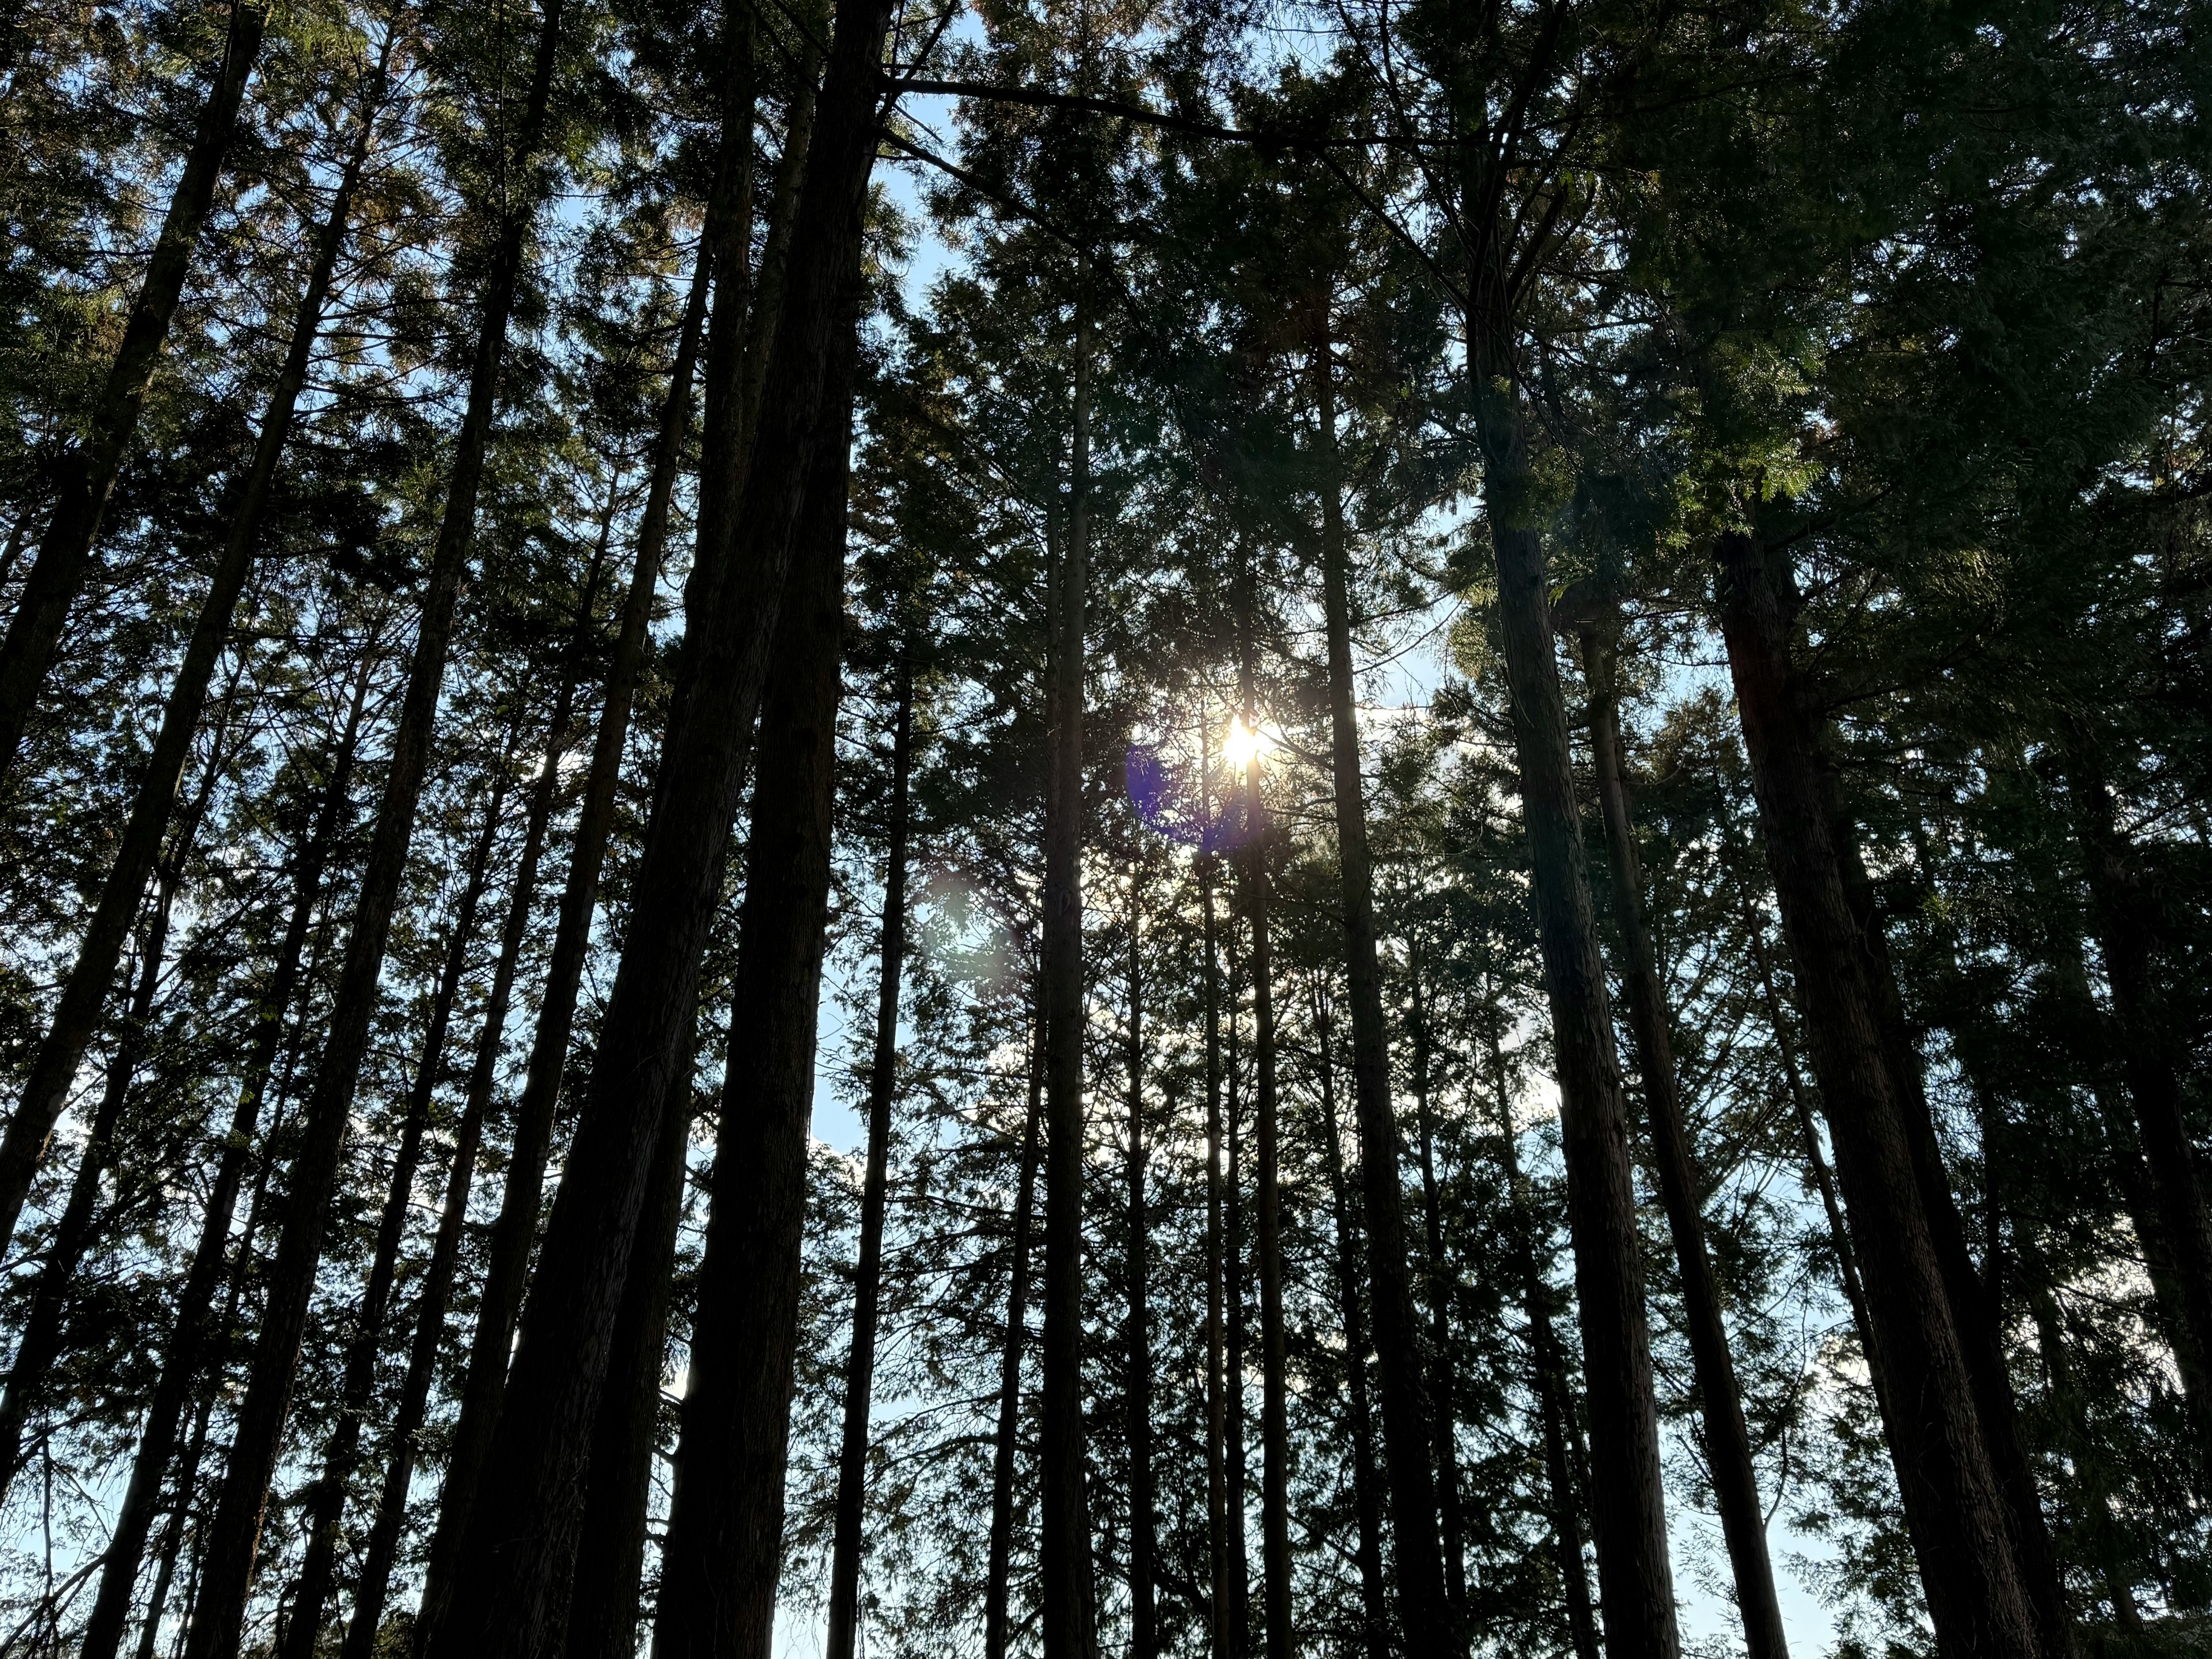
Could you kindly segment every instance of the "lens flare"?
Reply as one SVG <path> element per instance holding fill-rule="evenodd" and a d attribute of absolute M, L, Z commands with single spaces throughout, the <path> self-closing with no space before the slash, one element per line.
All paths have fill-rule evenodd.
<path fill-rule="evenodd" d="M 1223 741 L 1222 753 L 1226 763 L 1237 770 L 1242 770 L 1263 758 L 1267 745 L 1265 737 L 1257 731 L 1247 727 L 1240 717 L 1232 717 Z"/>

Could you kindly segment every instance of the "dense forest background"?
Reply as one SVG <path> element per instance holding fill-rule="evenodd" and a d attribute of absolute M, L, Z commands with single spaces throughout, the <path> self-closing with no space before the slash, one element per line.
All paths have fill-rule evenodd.
<path fill-rule="evenodd" d="M 0 9 L 0 1656 L 431 1659 L 1461 1656 L 2148 1659 L 2212 1644 L 2212 743 L 2206 16 L 2179 0 L 17 0 Z"/>

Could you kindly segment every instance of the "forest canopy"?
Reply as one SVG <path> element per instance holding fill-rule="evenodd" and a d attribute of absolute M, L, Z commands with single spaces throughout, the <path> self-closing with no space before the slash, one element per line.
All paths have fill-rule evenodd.
<path fill-rule="evenodd" d="M 86 1659 L 2160 1659 L 2212 1645 L 2212 30 L 2187 0 L 15 0 L 0 33 L 0 1654 Z"/>

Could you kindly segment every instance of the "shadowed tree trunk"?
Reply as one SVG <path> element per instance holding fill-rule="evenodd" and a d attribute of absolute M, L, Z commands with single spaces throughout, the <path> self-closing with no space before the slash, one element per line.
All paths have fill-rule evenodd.
<path fill-rule="evenodd" d="M 693 1107 L 682 1100 L 665 1114 L 630 1269 L 616 1324 L 603 1405 L 593 1426 L 591 1462 L 586 1477 L 584 1512 L 562 1651 L 568 1659 L 631 1659 L 636 1651 L 653 1460 L 659 1449 L 674 1265 L 686 1193 Z"/>
<path fill-rule="evenodd" d="M 1352 1024 L 1352 1068 L 1359 1137 L 1372 1317 L 1396 1566 L 1396 1586 L 1406 1645 L 1413 1655 L 1455 1655 L 1465 1646 L 1451 1623 L 1437 1543 L 1431 1448 L 1408 1267 L 1399 1135 L 1390 1095 L 1389 1057 L 1378 966 L 1351 635 L 1349 554 L 1337 450 L 1334 346 L 1325 318 L 1315 340 L 1313 368 L 1322 517 L 1321 535 L 1332 740 L 1332 776 Z"/>
<path fill-rule="evenodd" d="M 1434 1115 L 1431 1103 L 1431 1046 L 1418 942 L 1409 941 L 1409 969 L 1413 999 L 1411 1014 L 1419 1158 L 1423 1194 L 1425 1260 L 1431 1308 L 1431 1400 L 1435 1425 L 1441 1536 L 1445 1556 L 1445 1581 L 1455 1620 L 1464 1623 L 1467 1606 L 1464 1538 L 1459 1508 L 1458 1448 L 1453 1400 L 1449 1309 L 1451 1281 L 1446 1259 L 1440 1191 L 1436 1172 Z"/>
<path fill-rule="evenodd" d="M 1042 951 L 1047 1031 L 1046 1104 L 1048 1116 L 1042 1401 L 1041 1568 L 1044 1659 L 1093 1659 L 1097 1647 L 1094 1572 L 1085 1480 L 1081 1364 L 1084 1006 L 1082 911 L 1079 866 L 1082 833 L 1085 602 L 1089 504 L 1090 274 L 1087 255 L 1079 264 L 1075 325 L 1074 411 L 1067 501 L 1067 533 L 1054 611 L 1053 662 L 1054 721 L 1046 819 Z"/>
<path fill-rule="evenodd" d="M 911 666 L 902 657 L 898 670 L 898 690 L 892 738 L 892 791 L 888 828 L 876 1024 L 868 1091 L 868 1135 L 855 1285 L 854 1322 L 847 1366 L 836 1492 L 827 1659 L 853 1659 L 856 1637 L 870 1415 L 879 1303 L 892 1107 L 896 1093 L 899 1008 L 905 941 L 914 693 Z"/>
<path fill-rule="evenodd" d="M 1507 1239 L 1521 1282 L 1541 1428 L 1547 1482 L 1551 1497 L 1555 1555 L 1567 1612 L 1570 1636 L 1577 1659 L 1599 1659 L 1599 1645 L 1583 1553 L 1580 1489 L 1570 1456 L 1571 1416 L 1565 1364 L 1551 1319 L 1547 1285 L 1538 1267 L 1534 1237 L 1538 1223 L 1534 1200 L 1518 1160 L 1516 1137 L 1498 1028 L 1501 1018 L 1494 1007 L 1486 1023 L 1492 1091 L 1498 1107 L 1502 1150 L 1514 1220 Z"/>
<path fill-rule="evenodd" d="M 649 624 L 665 550 L 674 488 L 681 471 L 692 403 L 692 380 L 705 324 L 712 264 L 704 244 L 696 265 L 659 422 L 636 551 L 583 790 L 521 1097 L 518 1102 L 500 1212 L 494 1224 L 459 1414 L 451 1440 L 415 1637 L 416 1651 L 424 1649 L 449 1596 L 452 1572 L 498 1411 L 538 1219 L 543 1188 L 635 694 L 650 646 Z"/>
<path fill-rule="evenodd" d="M 1009 1589 L 1014 1510 L 1014 1460 L 1017 1449 L 1022 1360 L 1025 1343 L 1035 1193 L 1038 1170 L 1045 1042 L 1040 1019 L 1032 1026 L 1028 1092 L 1011 1243 L 1006 1335 L 1002 1352 L 994 1439 L 991 1516 L 988 1552 L 985 1633 L 985 1659 L 1006 1659 L 1010 1634 Z"/>
<path fill-rule="evenodd" d="M 827 370 L 835 401 L 824 409 L 794 566 L 761 714 L 760 772 L 754 796 L 726 1082 L 654 1632 L 658 1659 L 768 1659 L 782 1551 L 783 1503 L 801 1275 L 800 1255 L 821 965 L 827 924 L 836 709 L 840 699 L 846 498 L 857 317 L 848 310 Z"/>
<path fill-rule="evenodd" d="M 291 904 L 272 971 L 259 1003 L 235 1106 L 217 1157 L 198 1239 L 179 1295 L 169 1342 L 143 1421 L 128 1481 L 102 1564 L 100 1580 L 82 1639 L 80 1659 L 114 1659 L 131 1609 L 133 1589 L 184 1415 L 219 1329 L 208 1317 L 224 1269 L 225 1249 L 268 1083 L 301 979 L 301 963 L 330 859 L 347 822 L 349 792 L 377 651 L 374 639 L 363 645 L 343 728 L 335 739 L 327 781 L 294 872 Z"/>
<path fill-rule="evenodd" d="M 1227 951 L 1226 1042 L 1226 1164 L 1224 1190 L 1224 1472 L 1227 1573 L 1223 1589 L 1231 1659 L 1243 1659 L 1250 1651 L 1250 1571 L 1248 1524 L 1249 1469 L 1246 1451 L 1247 1398 L 1246 1212 L 1244 1200 L 1244 1139 L 1239 1013 L 1243 999 L 1241 966 L 1235 951 L 1232 913 L 1231 946 Z"/>
<path fill-rule="evenodd" d="M 1244 726 L 1254 744 L 1243 778 L 1241 886 L 1249 933 L 1254 1011 L 1257 1147 L 1258 1273 L 1261 1292 L 1262 1383 L 1262 1545 L 1267 1659 L 1291 1659 L 1294 1647 L 1288 1504 L 1289 1448 L 1281 1230 L 1280 1141 L 1267 856 L 1268 832 L 1259 749 L 1253 580 L 1248 564 L 1240 580 L 1238 623 L 1239 690 Z"/>
<path fill-rule="evenodd" d="M 1556 1051 L 1594 1480 L 1606 1500 L 1595 1508 L 1601 1602 L 1609 1659 L 1672 1659 L 1679 1653 L 1626 1109 L 1609 999 L 1591 904 L 1546 584 L 1544 553 L 1535 531 L 1510 523 L 1496 504 L 1512 498 L 1522 457 L 1516 427 L 1490 461 L 1491 531 L 1539 935 Z"/>
<path fill-rule="evenodd" d="M 276 1469 L 331 1195 L 377 1000 L 383 958 L 402 884 L 444 678 L 459 592 L 473 547 L 477 502 L 495 409 L 507 327 L 535 205 L 534 197 L 509 212 L 488 273 L 464 418 L 427 581 L 408 681 L 324 1049 L 291 1176 L 263 1322 L 205 1552 L 201 1587 L 186 1641 L 185 1659 L 224 1659 L 236 1650 L 270 1480 Z M 546 0 L 516 152 L 527 166 L 540 149 L 561 33 L 562 0 Z"/>
<path fill-rule="evenodd" d="M 1382 1511 L 1380 1480 L 1376 1466 L 1366 1367 L 1369 1349 L 1361 1293 L 1355 1225 L 1343 1165 L 1341 1131 L 1336 1105 L 1331 1027 L 1326 995 L 1317 983 L 1314 997 L 1318 1077 L 1336 1247 L 1334 1253 L 1341 1320 L 1344 1329 L 1348 1410 L 1352 1440 L 1357 1559 L 1361 1580 L 1364 1646 L 1366 1659 L 1388 1659 L 1390 1650 L 1389 1609 L 1381 1552 Z"/>
<path fill-rule="evenodd" d="M 1130 1659 L 1153 1659 L 1158 1649 L 1155 1601 L 1157 1516 L 1152 1459 L 1152 1354 L 1149 1322 L 1149 1219 L 1146 1191 L 1148 1158 L 1144 1108 L 1144 1001 L 1142 900 L 1146 872 L 1140 850 L 1131 858 L 1127 978 L 1128 1002 L 1125 1040 L 1127 1079 L 1126 1209 L 1127 1352 L 1127 1446 L 1129 1497 Z M 1132 833 L 1145 833 L 1141 823 Z"/>
<path fill-rule="evenodd" d="M 494 779 L 482 829 L 467 860 L 462 890 L 456 902 L 445 961 L 433 993 L 421 1058 L 404 1109 L 364 1286 L 344 1352 L 337 1418 L 325 1451 L 322 1471 L 304 1508 L 307 1547 L 295 1586 L 285 1640 L 278 1650 L 279 1659 L 313 1659 L 335 1569 L 339 1524 L 366 1416 L 373 1403 L 375 1374 L 424 1138 L 437 1085 L 442 1079 L 452 1015 L 466 973 L 482 899 L 489 883 L 492 851 L 502 825 L 512 757 L 512 746 Z"/>
<path fill-rule="evenodd" d="M 1788 1650 L 1766 1540 L 1765 1524 L 1718 1285 L 1707 1249 L 1692 1155 L 1683 1116 L 1672 1048 L 1672 1016 L 1644 919 L 1640 871 L 1626 799 L 1617 691 L 1618 611 L 1607 611 L 1582 626 L 1580 639 L 1589 690 L 1593 762 L 1610 866 L 1612 905 L 1656 1176 L 1680 1271 L 1685 1322 L 1697 1387 L 1706 1462 L 1732 1569 L 1737 1604 L 1750 1659 L 1786 1659 Z"/>
<path fill-rule="evenodd" d="M 223 48 L 152 255 L 82 442 L 64 453 L 55 471 L 54 507 L 0 648 L 0 781 L 15 773 L 23 732 L 56 654 L 68 611 L 88 575 L 100 520 L 133 440 L 149 386 L 179 303 L 195 245 L 210 212 L 267 21 L 267 6 L 234 0 Z M 27 1115 L 20 1109 L 0 1156 L 0 1238 L 10 1237 L 50 1122 L 16 1128 Z M 143 874 L 127 885 L 126 901 L 134 907 L 144 882 Z"/>
<path fill-rule="evenodd" d="M 781 395 L 765 409 L 736 533 L 738 556 L 695 645 L 690 693 L 663 749 L 659 792 L 633 890 L 631 914 L 591 1084 L 555 1202 L 494 1438 L 453 1576 L 454 1597 L 428 1648 L 438 1659 L 487 1659 L 551 1646 L 572 1565 L 591 1436 L 664 1106 L 690 1068 L 683 1044 L 691 1028 L 699 961 L 751 742 L 751 727 L 814 453 L 836 431 L 817 434 L 823 409 L 841 410 L 847 392 L 831 374 L 832 340 L 852 327 L 851 295 L 859 276 L 860 219 L 875 147 L 877 82 L 888 12 L 884 0 L 842 0 L 794 225 L 788 283 L 769 381 Z"/>
<path fill-rule="evenodd" d="M 1209 1634 L 1212 1659 L 1233 1659 L 1230 1620 L 1228 1526 L 1225 1284 L 1224 1247 L 1224 1157 L 1220 1017 L 1219 953 L 1216 907 L 1216 860 L 1211 850 L 1201 848 L 1196 858 L 1202 905 L 1203 993 L 1206 1028 L 1206 1460 L 1209 1589 Z M 1202 722 L 1200 735 L 1201 791 L 1210 788 L 1210 735 Z M 1202 817 L 1211 812 L 1210 799 L 1202 802 Z"/>
<path fill-rule="evenodd" d="M 36 1051 L 17 1110 L 0 1141 L 0 1241 L 10 1237 L 33 1174 L 100 1018 L 125 939 L 158 855 L 211 681 L 258 544 L 258 532 L 309 366 L 322 313 L 383 98 L 384 65 L 380 61 L 366 96 L 355 140 L 320 232 L 307 287 L 295 312 L 290 347 L 269 403 L 251 467 L 229 516 L 226 542 L 170 692 L 119 845 L 51 1022 Z M 8 769 L 21 721 L 10 732 L 0 709 L 0 775 Z M 234 11 L 234 34 L 247 13 L 241 6 Z M 387 59 L 397 32 L 386 32 Z"/>
<path fill-rule="evenodd" d="M 1905 1117 L 1885 1050 L 1881 1006 L 1861 963 L 1867 940 L 1851 908 L 1820 760 L 1815 711 L 1805 707 L 1789 653 L 1797 599 L 1786 558 L 1746 535 L 1721 538 L 1721 617 L 1776 890 L 1801 987 L 1802 1004 L 1887 1393 L 1900 1407 L 1887 1418 L 1888 1437 L 1931 1617 L 1945 1650 L 2022 1659 L 2039 1651 L 2034 1617 L 2014 1557 L 2004 1499 L 1984 1443 L 1967 1364 L 1916 1176 Z"/>
<path fill-rule="evenodd" d="M 139 1064 L 158 987 L 174 905 L 190 852 L 218 782 L 233 758 L 223 749 L 244 658 L 234 667 L 223 701 L 224 716 L 210 736 L 209 757 L 198 789 L 180 818 L 167 856 L 156 872 L 140 951 L 137 984 L 124 1016 L 78 1166 L 33 1291 L 31 1304 L 0 1405 L 0 1499 L 21 1470 L 22 1431 L 30 1415 L 46 1398 L 52 1368 L 62 1354 L 69 1292 L 79 1266 L 100 1227 L 98 1211 L 101 1176 L 115 1165 L 119 1124 Z"/>

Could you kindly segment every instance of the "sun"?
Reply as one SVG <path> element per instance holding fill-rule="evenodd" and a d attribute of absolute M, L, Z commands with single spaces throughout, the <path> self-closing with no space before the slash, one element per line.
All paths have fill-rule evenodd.
<path fill-rule="evenodd" d="M 1240 717 L 1232 717 L 1223 741 L 1223 757 L 1232 769 L 1243 769 L 1261 759 L 1268 745 L 1263 733 L 1247 727 Z"/>

